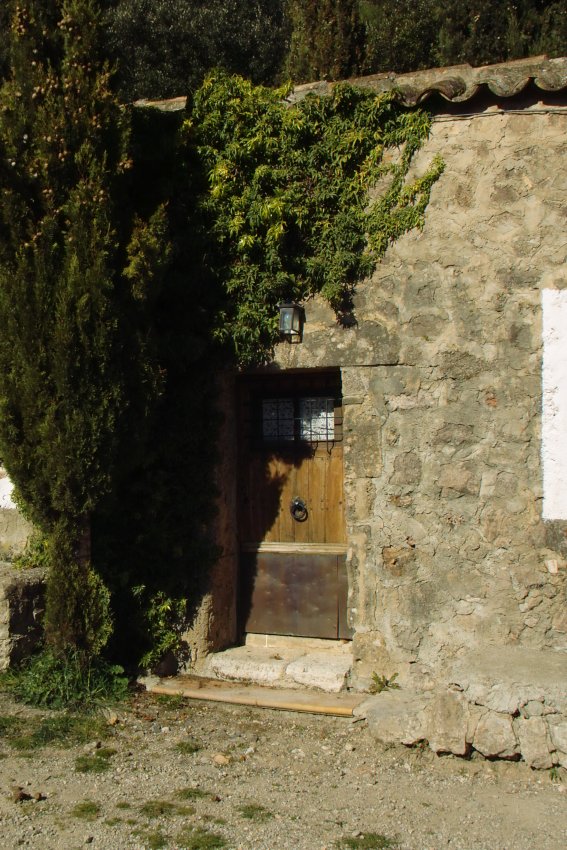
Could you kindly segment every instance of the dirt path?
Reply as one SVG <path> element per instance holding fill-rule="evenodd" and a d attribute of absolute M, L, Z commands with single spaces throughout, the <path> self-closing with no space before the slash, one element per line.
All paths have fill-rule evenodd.
<path fill-rule="evenodd" d="M 68 850 L 88 846 L 102 850 L 124 850 L 159 847 L 198 850 L 219 847 L 247 850 L 316 850 L 342 848 L 365 850 L 392 846 L 405 850 L 563 850 L 567 845 L 567 773 L 531 772 L 525 765 L 437 757 L 428 750 L 386 749 L 376 744 L 363 724 L 344 719 L 193 702 L 142 694 L 117 711 L 117 723 L 89 720 L 86 729 L 82 721 L 66 730 L 66 720 L 54 723 L 53 715 L 27 710 L 0 695 L 0 847 L 4 850 L 21 847 L 43 850 Z"/>

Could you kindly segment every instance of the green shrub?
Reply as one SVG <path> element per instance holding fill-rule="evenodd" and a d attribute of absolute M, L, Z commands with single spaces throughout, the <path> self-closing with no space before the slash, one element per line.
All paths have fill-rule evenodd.
<path fill-rule="evenodd" d="M 380 675 L 374 671 L 372 674 L 372 681 L 369 688 L 369 692 L 372 694 L 378 694 L 384 691 L 391 690 L 396 690 L 400 689 L 400 685 L 396 680 L 398 675 L 397 672 L 393 674 L 389 678 L 384 675 Z"/>
<path fill-rule="evenodd" d="M 65 653 L 59 653 L 46 648 L 39 654 L 31 658 L 18 669 L 3 677 L 4 688 L 10 690 L 17 699 L 30 705 L 46 708 L 92 708 L 107 701 L 123 699 L 127 694 L 128 681 L 122 668 L 116 665 L 111 665 L 99 658 L 89 659 L 77 651 L 69 650 Z"/>
<path fill-rule="evenodd" d="M 47 539 L 40 531 L 34 531 L 28 540 L 24 549 L 21 553 L 14 558 L 13 565 L 19 569 L 31 569 L 37 567 L 47 569 L 50 563 L 50 553 Z"/>

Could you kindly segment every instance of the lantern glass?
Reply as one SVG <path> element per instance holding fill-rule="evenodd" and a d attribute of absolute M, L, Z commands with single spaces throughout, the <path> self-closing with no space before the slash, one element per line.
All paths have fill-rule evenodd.
<path fill-rule="evenodd" d="M 301 333 L 301 327 L 302 311 L 300 306 L 294 303 L 279 304 L 280 319 L 279 317 L 279 329 L 282 334 L 288 336 L 299 336 Z"/>

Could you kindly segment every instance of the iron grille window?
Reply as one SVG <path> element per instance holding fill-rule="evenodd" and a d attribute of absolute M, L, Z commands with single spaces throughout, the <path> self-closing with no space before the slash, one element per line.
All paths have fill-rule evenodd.
<path fill-rule="evenodd" d="M 328 397 L 301 397 L 299 398 L 263 398 L 261 406 L 261 433 L 263 442 L 289 442 L 293 441 L 314 442 L 331 442 L 336 439 L 335 416 L 335 399 Z"/>
<path fill-rule="evenodd" d="M 295 440 L 295 427 L 294 404 L 293 399 L 280 398 L 278 399 L 262 399 L 262 436 L 264 441 L 274 441 L 279 442 L 280 440 L 291 441 Z"/>

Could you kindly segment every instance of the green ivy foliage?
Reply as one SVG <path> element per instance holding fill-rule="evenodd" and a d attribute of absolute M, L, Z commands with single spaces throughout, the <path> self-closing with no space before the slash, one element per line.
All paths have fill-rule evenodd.
<path fill-rule="evenodd" d="M 196 147 L 209 184 L 201 199 L 201 211 L 211 235 L 210 256 L 224 296 L 217 312 L 215 338 L 231 347 L 240 365 L 266 361 L 278 337 L 276 305 L 283 300 L 303 301 L 321 292 L 342 320 L 352 309 L 352 297 L 357 283 L 369 275 L 391 242 L 410 229 L 421 226 L 432 186 L 443 169 L 440 159 L 433 160 L 423 176 L 408 178 L 412 158 L 428 136 L 431 118 L 425 112 L 404 110 L 393 93 L 379 95 L 344 84 L 337 85 L 330 96 L 309 96 L 292 105 L 286 102 L 289 89 L 270 90 L 220 73 L 210 76 L 195 96 L 192 114 L 183 127 L 188 145 Z M 371 191 L 379 184 L 384 188 L 376 195 Z"/>

